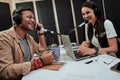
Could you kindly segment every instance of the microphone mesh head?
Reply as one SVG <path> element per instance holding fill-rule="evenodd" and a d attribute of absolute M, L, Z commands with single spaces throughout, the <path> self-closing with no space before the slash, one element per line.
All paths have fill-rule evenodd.
<path fill-rule="evenodd" d="M 41 30 L 41 28 L 37 26 L 36 29 L 37 30 Z"/>

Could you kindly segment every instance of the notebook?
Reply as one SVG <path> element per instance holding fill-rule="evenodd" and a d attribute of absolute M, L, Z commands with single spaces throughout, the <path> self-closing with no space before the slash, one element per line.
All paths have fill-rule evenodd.
<path fill-rule="evenodd" d="M 71 43 L 70 39 L 68 35 L 61 35 L 61 39 L 64 46 L 66 52 L 68 56 L 69 56 L 74 60 L 79 61 L 77 60 L 82 60 L 86 59 L 97 56 L 97 54 L 90 55 L 88 56 L 89 55 L 85 56 L 80 56 L 77 52 L 77 48 L 78 50 L 79 46 L 72 46 Z"/>

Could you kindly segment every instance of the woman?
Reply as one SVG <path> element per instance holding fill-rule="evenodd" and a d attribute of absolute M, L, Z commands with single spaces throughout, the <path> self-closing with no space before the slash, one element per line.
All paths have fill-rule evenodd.
<path fill-rule="evenodd" d="M 102 54 L 103 53 L 117 53 L 118 49 L 117 42 L 117 38 L 116 40 L 117 35 L 113 26 L 112 22 L 110 20 L 104 19 L 104 16 L 103 18 L 100 10 L 100 9 L 96 3 L 89 1 L 85 2 L 84 2 L 81 9 L 82 16 L 84 20 L 88 20 L 88 27 L 87 29 L 88 33 L 87 31 L 88 35 L 87 33 L 88 40 L 84 41 L 83 41 L 78 50 L 78 53 L 83 56 L 86 55 L 88 55 L 98 53 Z"/>

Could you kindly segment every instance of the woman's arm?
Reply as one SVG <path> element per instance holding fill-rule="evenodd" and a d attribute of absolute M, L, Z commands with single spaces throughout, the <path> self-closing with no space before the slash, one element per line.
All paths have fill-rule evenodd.
<path fill-rule="evenodd" d="M 116 36 L 117 38 L 117 35 L 112 22 L 109 20 L 105 20 L 104 25 L 106 32 L 108 44 L 109 47 L 104 48 L 100 48 L 99 51 L 99 53 L 117 53 L 118 49 L 117 40 Z"/>
<path fill-rule="evenodd" d="M 114 38 L 110 38 L 109 37 L 108 42 L 109 47 L 103 48 L 99 48 L 98 54 L 99 53 L 117 53 L 118 49 L 117 41 L 116 37 L 112 37 Z"/>

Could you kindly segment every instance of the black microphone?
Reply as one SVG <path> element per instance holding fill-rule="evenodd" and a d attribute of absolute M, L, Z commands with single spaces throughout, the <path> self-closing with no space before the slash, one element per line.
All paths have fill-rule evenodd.
<path fill-rule="evenodd" d="M 72 29 L 69 34 L 73 32 L 76 28 L 81 27 L 88 23 L 88 20 L 85 20 L 84 22 L 77 26 Z"/>
<path fill-rule="evenodd" d="M 59 33 L 55 32 L 51 30 L 45 29 L 38 26 L 37 25 L 36 30 L 41 31 L 39 30 L 46 32 L 53 34 L 62 35 Z"/>
<path fill-rule="evenodd" d="M 36 30 L 40 31 L 49 32 L 50 30 L 45 29 L 38 26 L 37 25 Z"/>

